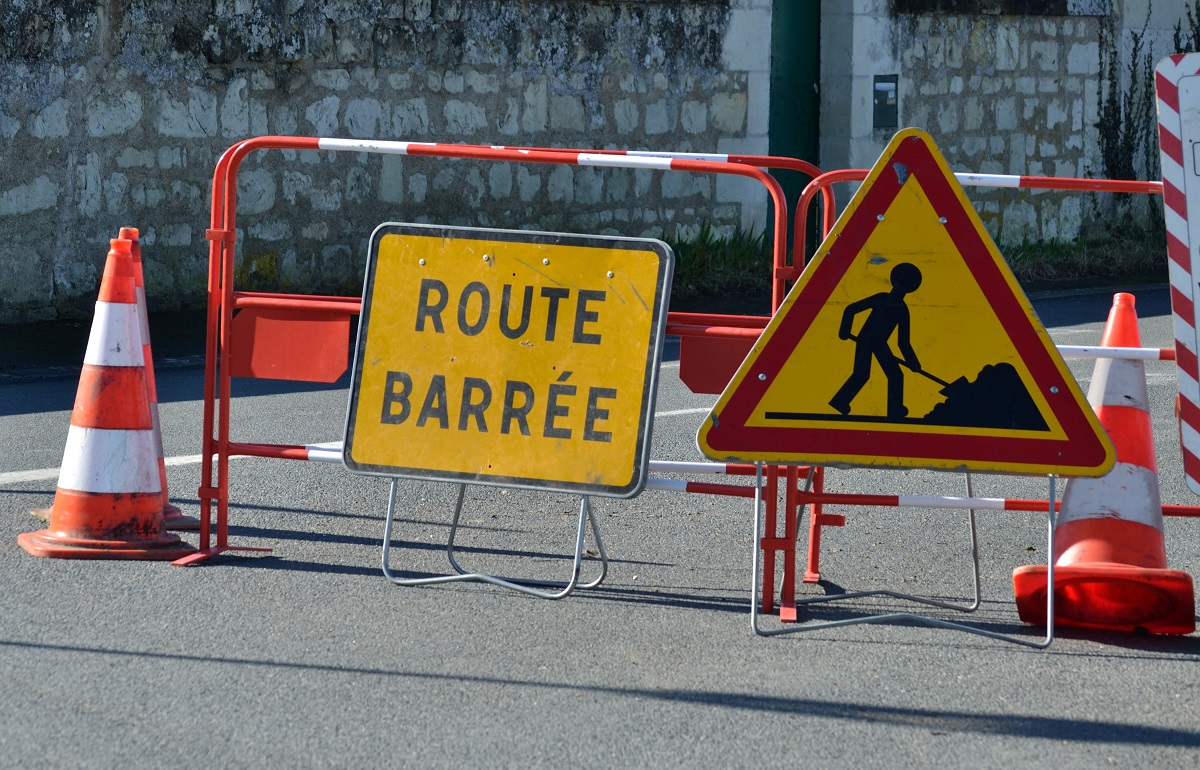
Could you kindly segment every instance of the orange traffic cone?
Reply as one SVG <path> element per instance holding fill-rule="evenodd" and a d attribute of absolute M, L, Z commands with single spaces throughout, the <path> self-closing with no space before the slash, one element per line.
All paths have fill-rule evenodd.
<path fill-rule="evenodd" d="M 1070 479 L 1066 486 L 1055 531 L 1055 623 L 1070 626 L 1127 631 L 1142 629 L 1159 634 L 1188 634 L 1195 630 L 1194 597 L 1191 577 L 1188 573 L 1166 569 L 1162 511 L 1144 369 L 1141 360 L 1097 359 L 1088 399 L 1116 447 L 1117 463 L 1109 473 L 1096 479 Z M 1026 566 L 1014 570 L 1013 581 L 1020 619 L 1029 624 L 1046 623 L 1046 566 Z M 1101 343 L 1104 347 L 1141 347 L 1133 295 L 1116 294 Z"/>
<path fill-rule="evenodd" d="M 76 398 L 48 528 L 18 536 L 18 542 L 27 552 L 40 557 L 107 559 L 176 559 L 195 550 L 163 530 L 162 494 L 154 452 L 153 428 L 148 404 L 130 243 L 129 239 L 113 239 L 107 260 Z"/>
<path fill-rule="evenodd" d="M 170 530 L 198 530 L 200 525 L 199 519 L 184 515 L 181 510 L 170 502 L 168 491 L 164 450 L 162 440 L 157 391 L 149 329 L 143 267 L 139 239 L 140 234 L 138 228 L 126 227 L 119 230 L 119 238 L 130 240 L 135 285 L 147 386 L 147 395 L 152 419 L 155 448 L 157 455 L 163 507 L 164 526 Z"/>

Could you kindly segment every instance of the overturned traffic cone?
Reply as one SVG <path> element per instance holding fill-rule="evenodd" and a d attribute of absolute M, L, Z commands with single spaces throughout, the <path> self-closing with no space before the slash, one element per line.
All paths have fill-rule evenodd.
<path fill-rule="evenodd" d="M 148 404 L 130 241 L 116 238 L 111 244 L 87 347 L 48 528 L 18 536 L 18 543 L 31 554 L 44 557 L 99 559 L 176 559 L 195 550 L 163 529 L 162 494 L 154 448 L 153 427 Z"/>
<path fill-rule="evenodd" d="M 1055 623 L 1068 626 L 1126 631 L 1142 630 L 1162 634 L 1186 634 L 1195 631 L 1194 596 L 1190 574 L 1167 569 L 1161 505 L 1144 369 L 1142 361 L 1098 358 L 1089 392 L 1089 400 L 1117 450 L 1117 461 L 1113 469 L 1103 477 L 1070 479 L 1066 486 L 1054 535 Z M 1014 570 L 1013 581 L 1019 615 L 1026 624 L 1046 623 L 1047 567 L 1027 566 Z M 1104 347 L 1141 347 L 1133 295 L 1116 294 L 1101 343 Z"/>
<path fill-rule="evenodd" d="M 160 479 L 164 526 L 170 530 L 198 530 L 200 525 L 199 519 L 187 516 L 176 506 L 170 502 L 167 483 L 164 446 L 162 441 L 157 389 L 149 327 L 143 269 L 139 238 L 140 234 L 138 228 L 126 227 L 119 230 L 119 238 L 130 240 L 134 277 L 147 388 L 147 395 L 153 427 L 153 435 Z"/>

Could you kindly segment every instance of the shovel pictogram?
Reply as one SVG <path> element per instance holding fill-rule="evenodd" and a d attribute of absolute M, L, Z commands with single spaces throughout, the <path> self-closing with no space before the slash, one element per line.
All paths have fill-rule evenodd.
<path fill-rule="evenodd" d="M 913 372 L 921 375 L 941 386 L 940 393 L 949 397 L 969 383 L 966 377 L 960 377 L 953 382 L 949 382 L 930 373 L 919 366 L 914 366 L 904 359 L 897 356 L 893 353 L 892 358 L 895 362 Z M 850 335 L 849 340 L 858 342 L 856 335 Z"/>

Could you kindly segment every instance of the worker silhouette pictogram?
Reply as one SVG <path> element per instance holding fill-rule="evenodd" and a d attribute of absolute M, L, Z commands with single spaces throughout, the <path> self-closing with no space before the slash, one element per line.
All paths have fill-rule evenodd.
<path fill-rule="evenodd" d="M 903 402 L 904 378 L 900 365 L 901 361 L 915 372 L 921 372 L 920 363 L 910 343 L 910 315 L 903 296 L 917 290 L 923 278 L 920 269 L 911 263 L 899 263 L 890 272 L 891 291 L 878 293 L 848 305 L 844 311 L 839 330 L 839 337 L 844 340 L 854 340 L 856 344 L 852 373 L 828 404 L 844 416 L 851 412 L 851 403 L 870 378 L 872 371 L 872 359 L 877 361 L 887 380 L 887 420 L 899 420 L 909 413 Z M 851 333 L 855 316 L 866 310 L 871 310 L 856 337 Z M 897 338 L 897 345 L 903 357 L 899 359 L 892 351 L 889 341 L 894 331 Z"/>

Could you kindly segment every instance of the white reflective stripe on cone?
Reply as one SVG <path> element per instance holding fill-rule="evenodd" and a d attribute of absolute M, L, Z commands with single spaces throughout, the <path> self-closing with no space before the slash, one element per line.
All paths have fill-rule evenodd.
<path fill-rule="evenodd" d="M 96 310 L 83 363 L 97 366 L 130 367 L 144 366 L 143 350 L 137 305 L 130 303 L 110 303 L 101 301 L 96 303 Z"/>
<path fill-rule="evenodd" d="M 58 486 L 68 490 L 96 493 L 161 493 L 157 454 L 155 452 L 153 432 L 149 430 L 118 430 L 87 428 L 71 425 L 68 432 Z"/>
<path fill-rule="evenodd" d="M 1142 523 L 1163 530 L 1162 505 L 1156 473 L 1144 467 L 1127 463 L 1117 463 L 1110 472 L 1099 478 L 1073 478 L 1064 493 L 1058 523 L 1090 519 L 1113 519 Z"/>
<path fill-rule="evenodd" d="M 1093 407 L 1106 406 L 1127 406 L 1149 411 L 1144 365 L 1141 361 L 1118 360 L 1100 358 L 1096 361 L 1088 394 L 1088 401 Z"/>

